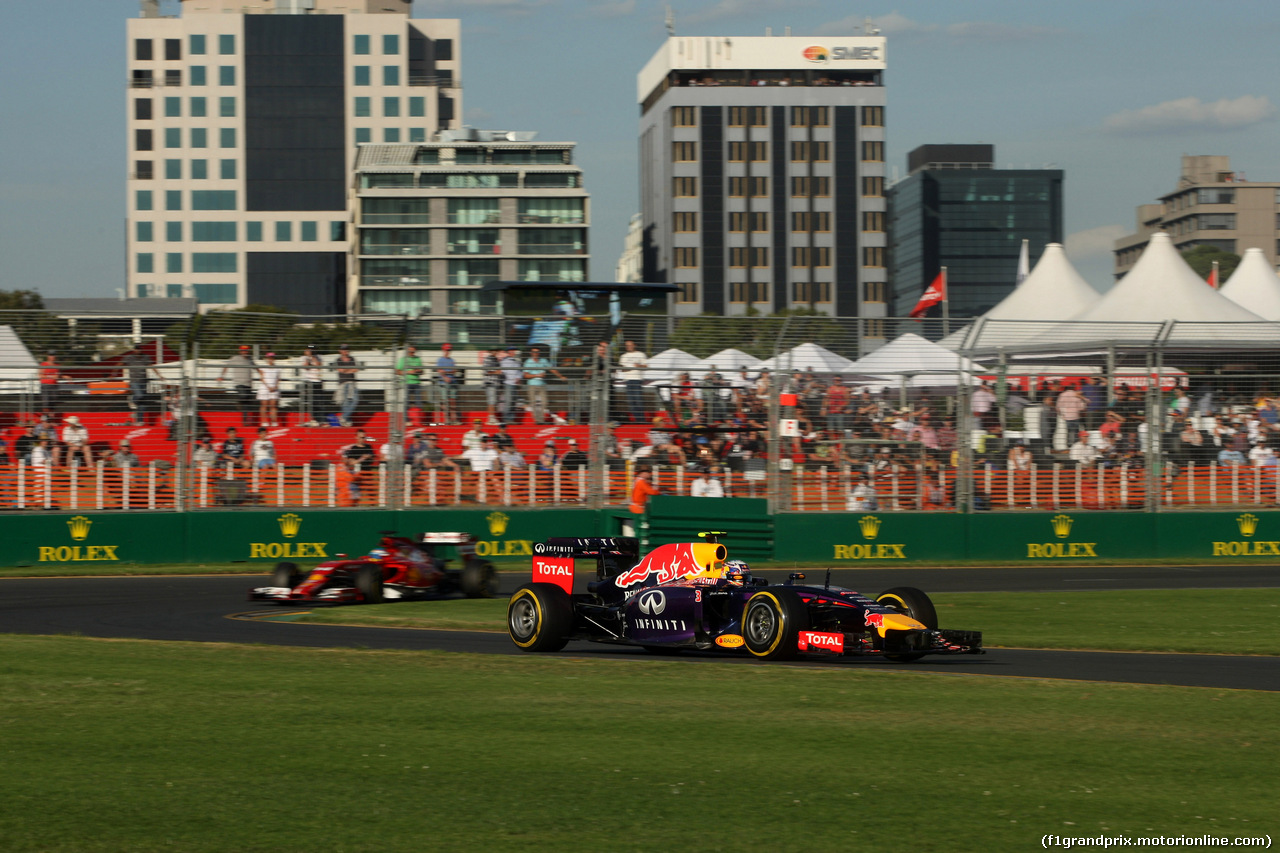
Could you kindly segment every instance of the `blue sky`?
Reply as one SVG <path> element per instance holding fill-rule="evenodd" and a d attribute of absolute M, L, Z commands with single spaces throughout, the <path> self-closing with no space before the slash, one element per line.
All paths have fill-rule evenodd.
<path fill-rule="evenodd" d="M 851 34 L 869 16 L 888 38 L 887 132 L 890 167 L 904 173 L 906 152 L 923 143 L 994 143 L 998 166 L 1064 168 L 1067 254 L 1094 287 L 1110 286 L 1110 240 L 1134 229 L 1134 207 L 1175 188 L 1182 154 L 1229 154 L 1235 169 L 1253 180 L 1280 181 L 1280 20 L 1264 2 L 1068 2 L 908 0 L 861 8 L 823 0 L 672 0 L 676 29 L 682 35 L 754 36 L 790 27 L 794 36 Z M 114 296 L 124 280 L 125 18 L 138 15 L 138 0 L 5 0 L 0 34 L 0 289 L 37 288 L 47 296 Z M 593 202 L 592 277 L 611 278 L 629 217 L 637 208 L 635 76 L 664 39 L 662 0 L 415 0 L 416 16 L 461 18 L 465 119 L 476 127 L 538 131 L 542 141 L 575 141 Z"/>

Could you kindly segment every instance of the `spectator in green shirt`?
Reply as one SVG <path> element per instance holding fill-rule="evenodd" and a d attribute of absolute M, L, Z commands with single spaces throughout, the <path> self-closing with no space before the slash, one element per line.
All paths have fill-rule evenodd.
<path fill-rule="evenodd" d="M 530 357 L 525 360 L 523 367 L 529 402 L 535 423 L 540 424 L 545 423 L 547 406 L 546 379 L 548 373 L 554 374 L 563 381 L 565 377 L 555 369 L 551 362 L 541 355 L 540 347 L 531 347 Z"/>
<path fill-rule="evenodd" d="M 421 377 L 423 370 L 423 363 L 421 357 L 417 355 L 416 346 L 408 345 L 406 351 L 406 355 L 401 357 L 396 363 L 396 374 L 401 376 L 405 389 L 405 402 L 406 410 L 414 406 L 422 408 L 422 384 Z"/>

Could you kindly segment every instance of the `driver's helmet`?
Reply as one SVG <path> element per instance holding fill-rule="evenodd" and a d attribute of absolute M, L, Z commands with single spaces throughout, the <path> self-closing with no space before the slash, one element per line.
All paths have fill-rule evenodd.
<path fill-rule="evenodd" d="M 369 558 L 377 560 L 384 560 L 389 557 L 389 553 L 386 549 L 380 548 L 375 548 L 369 552 Z"/>
<path fill-rule="evenodd" d="M 724 568 L 724 578 L 732 584 L 737 585 L 741 585 L 746 582 L 750 575 L 750 569 L 748 565 L 745 561 L 737 559 L 725 561 Z"/>

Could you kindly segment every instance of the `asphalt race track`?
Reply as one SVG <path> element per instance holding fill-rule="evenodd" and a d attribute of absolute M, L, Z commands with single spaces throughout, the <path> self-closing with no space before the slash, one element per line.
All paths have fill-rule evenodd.
<path fill-rule="evenodd" d="M 328 647 L 423 649 L 496 654 L 520 654 L 504 633 L 342 627 L 227 618 L 235 614 L 279 610 L 278 606 L 249 603 L 244 599 L 249 588 L 266 582 L 262 576 L 194 576 L 42 579 L 18 578 L 0 580 L 0 633 L 39 634 L 75 634 L 96 637 Z M 884 667 L 951 674 L 1127 682 L 1280 691 L 1280 657 L 1023 650 L 1000 648 L 981 656 L 930 657 L 906 666 L 875 660 L 805 661 L 789 665 L 827 667 Z M 978 569 L 881 569 L 833 571 L 831 583 L 872 593 L 896 585 L 915 585 L 929 592 L 1060 591 L 1091 589 L 1221 588 L 1280 586 L 1280 568 L 1244 566 L 1186 567 L 1126 567 Z M 560 655 L 588 659 L 649 659 L 639 648 L 574 642 Z M 745 658 L 693 653 L 674 660 L 741 665 L 764 665 Z M 502 574 L 504 591 L 528 580 L 528 575 Z M 807 583 L 822 582 L 826 573 L 809 571 Z M 785 579 L 786 572 L 765 571 L 772 582 Z"/>

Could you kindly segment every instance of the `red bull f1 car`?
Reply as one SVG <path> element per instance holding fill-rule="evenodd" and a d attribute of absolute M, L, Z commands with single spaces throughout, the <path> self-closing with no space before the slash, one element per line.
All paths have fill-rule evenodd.
<path fill-rule="evenodd" d="M 442 597 L 457 593 L 473 598 L 494 596 L 499 588 L 493 564 L 475 555 L 475 537 L 465 533 L 422 533 L 415 539 L 399 536 L 392 531 L 384 531 L 378 547 L 367 555 L 353 558 L 341 555 L 306 572 L 293 562 L 277 563 L 269 586 L 251 589 L 249 599 L 295 604 L 381 603 L 387 601 Z M 455 560 L 461 563 L 457 568 L 448 565 Z"/>
<path fill-rule="evenodd" d="M 872 598 L 855 591 L 828 585 L 805 585 L 803 574 L 793 573 L 786 584 L 771 585 L 764 578 L 752 578 L 745 562 L 730 560 L 718 534 L 707 533 L 702 542 L 661 545 L 640 560 L 638 541 L 633 538 L 555 538 L 533 545 L 533 582 L 516 589 L 508 604 L 508 631 L 513 642 L 524 651 L 559 651 L 572 639 L 635 645 L 660 653 L 685 649 L 742 651 L 759 659 L 791 659 L 801 655 L 879 656 L 892 661 L 909 662 L 931 654 L 983 654 L 981 632 L 940 629 L 935 608 L 926 594 L 912 587 L 896 587 Z M 586 584 L 586 593 L 573 592 L 574 560 L 594 557 L 597 565 L 596 580 Z"/>

